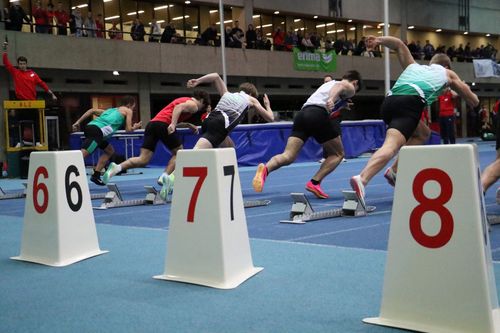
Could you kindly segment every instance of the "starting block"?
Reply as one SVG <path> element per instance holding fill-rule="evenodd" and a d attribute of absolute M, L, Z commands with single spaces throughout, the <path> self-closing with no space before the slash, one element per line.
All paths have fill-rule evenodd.
<path fill-rule="evenodd" d="M 362 207 L 354 191 L 343 191 L 344 201 L 342 208 L 339 208 L 322 211 L 314 211 L 309 201 L 304 193 L 291 193 L 293 203 L 290 214 L 290 220 L 281 220 L 280 223 L 303 224 L 311 221 L 346 216 L 356 216 L 354 217 L 364 216 L 369 212 L 375 211 L 375 206 L 368 206 L 366 210 Z"/>
<path fill-rule="evenodd" d="M 93 207 L 96 209 L 100 209 L 100 210 L 112 208 L 127 207 L 145 205 L 158 205 L 167 203 L 167 201 L 161 198 L 158 191 L 152 186 L 144 186 L 147 193 L 145 199 L 136 199 L 124 200 L 119 190 L 117 185 L 113 183 L 109 183 L 107 186 L 109 191 L 105 194 L 104 199 L 100 207 Z"/>
<path fill-rule="evenodd" d="M 25 198 L 26 196 L 27 183 L 23 183 L 24 187 L 25 187 L 24 191 L 20 192 L 6 193 L 0 186 L 0 200 L 12 199 Z"/>

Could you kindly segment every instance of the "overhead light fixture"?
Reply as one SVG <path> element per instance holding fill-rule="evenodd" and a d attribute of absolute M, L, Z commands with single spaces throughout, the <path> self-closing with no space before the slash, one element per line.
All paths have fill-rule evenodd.
<path fill-rule="evenodd" d="M 316 15 L 312 18 L 317 19 L 319 17 Z"/>
<path fill-rule="evenodd" d="M 170 8 L 174 6 L 175 5 L 164 5 L 162 6 L 156 7 L 154 8 L 155 12 L 157 10 L 165 9 L 170 7 Z"/>
<path fill-rule="evenodd" d="M 119 76 L 120 75 L 119 72 L 115 70 L 114 72 L 113 70 L 112 74 L 115 76 Z"/>
<path fill-rule="evenodd" d="M 219 11 L 217 10 L 209 10 L 210 15 L 211 14 L 216 13 Z"/>
<path fill-rule="evenodd" d="M 188 18 L 191 16 L 187 15 L 184 15 L 186 16 L 181 16 L 172 18 L 172 21 L 181 20 L 184 18 Z"/>
<path fill-rule="evenodd" d="M 253 15 L 252 18 L 258 18 L 261 16 L 259 15 Z"/>
<path fill-rule="evenodd" d="M 350 19 L 346 22 L 350 23 L 354 20 Z"/>
<path fill-rule="evenodd" d="M 117 16 L 106 17 L 105 20 L 111 20 L 116 19 L 120 17 L 119 15 L 115 15 Z"/>
<path fill-rule="evenodd" d="M 471 85 L 474 86 L 477 84 L 474 82 L 472 82 Z"/>
<path fill-rule="evenodd" d="M 230 20 L 226 20 L 225 19 L 224 24 L 228 23 L 232 23 L 234 21 Z M 215 23 L 218 25 L 220 25 L 220 21 Z M 271 23 L 270 26 L 272 25 Z"/>
<path fill-rule="evenodd" d="M 410 27 L 409 25 L 407 29 L 411 30 L 415 28 L 412 24 Z"/>
<path fill-rule="evenodd" d="M 190 4 L 192 2 L 188 0 L 186 0 L 185 3 L 186 4 Z"/>
<path fill-rule="evenodd" d="M 274 14 L 278 15 L 280 12 L 279 11 L 275 11 Z"/>
<path fill-rule="evenodd" d="M 467 35 L 468 35 L 468 31 L 466 31 L 462 34 Z"/>
<path fill-rule="evenodd" d="M 132 12 L 126 14 L 129 16 L 131 16 L 140 14 L 144 13 L 144 10 L 141 10 L 137 12 Z"/>
<path fill-rule="evenodd" d="M 488 33 L 484 36 L 488 37 L 492 36 Z"/>
<path fill-rule="evenodd" d="M 294 19 L 294 22 L 298 22 L 302 20 L 300 19 Z"/>
<path fill-rule="evenodd" d="M 443 30 L 441 29 L 436 29 L 435 32 L 441 32 Z"/>
<path fill-rule="evenodd" d="M 353 31 L 356 30 L 356 27 L 351 27 L 349 30 Z"/>

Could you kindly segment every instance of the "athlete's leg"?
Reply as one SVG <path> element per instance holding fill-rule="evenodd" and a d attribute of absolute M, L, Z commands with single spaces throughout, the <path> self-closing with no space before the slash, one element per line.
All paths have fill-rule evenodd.
<path fill-rule="evenodd" d="M 283 153 L 273 156 L 266 164 L 262 163 L 259 164 L 255 175 L 252 183 L 253 187 L 256 192 L 261 192 L 263 189 L 265 181 L 267 177 L 268 173 L 281 167 L 287 165 L 291 164 L 296 158 L 299 152 L 304 145 L 304 141 L 296 137 L 288 137 L 287 144 Z"/>
<path fill-rule="evenodd" d="M 417 127 L 410 138 L 408 140 L 405 145 L 421 145 L 425 144 L 428 140 L 431 134 L 431 131 L 429 127 L 422 121 L 420 121 Z M 397 173 L 398 159 L 397 157 L 394 162 L 390 167 L 394 173 Z"/>
<path fill-rule="evenodd" d="M 213 148 L 213 145 L 207 139 L 202 137 L 198 140 L 193 149 L 208 149 Z"/>
<path fill-rule="evenodd" d="M 106 185 L 112 177 L 122 171 L 127 170 L 134 167 L 140 167 L 144 166 L 148 164 L 154 153 L 150 149 L 141 148 L 139 156 L 130 158 L 118 165 L 114 163 L 110 163 L 103 177 L 103 181 Z"/>
<path fill-rule="evenodd" d="M 388 162 L 397 154 L 399 150 L 406 142 L 404 135 L 399 131 L 393 128 L 389 128 L 387 131 L 385 140 L 381 148 L 376 151 L 369 160 L 367 164 L 360 174 L 360 179 L 364 186 L 380 171 L 381 171 Z"/>
<path fill-rule="evenodd" d="M 283 153 L 273 156 L 266 164 L 267 171 L 271 172 L 278 169 L 283 166 L 291 164 L 297 157 L 305 142 L 301 139 L 296 137 L 288 137 L 287 144 Z"/>
<path fill-rule="evenodd" d="M 110 144 L 109 144 L 103 149 L 103 153 L 99 158 L 95 169 L 100 172 L 106 165 L 109 160 L 114 153 L 115 152 L 113 146 Z"/>
<path fill-rule="evenodd" d="M 340 135 L 336 137 L 322 144 L 324 153 L 326 156 L 325 161 L 321 164 L 320 168 L 312 178 L 317 181 L 320 182 L 329 174 L 334 171 L 336 167 L 340 164 L 344 157 L 344 150 Z"/>
<path fill-rule="evenodd" d="M 490 186 L 494 184 L 500 177 L 500 152 L 498 149 L 497 151 L 497 156 L 495 161 L 486 167 L 481 176 L 481 181 L 484 193 L 485 192 L 486 192 Z"/>
<path fill-rule="evenodd" d="M 232 139 L 228 136 L 224 139 L 224 140 L 219 146 L 219 148 L 234 148 L 235 146 L 235 145 Z"/>

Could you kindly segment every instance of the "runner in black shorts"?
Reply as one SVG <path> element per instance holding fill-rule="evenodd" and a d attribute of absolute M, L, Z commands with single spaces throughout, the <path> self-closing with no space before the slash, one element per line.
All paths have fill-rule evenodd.
<path fill-rule="evenodd" d="M 256 192 L 261 192 L 267 177 L 270 172 L 278 169 L 283 166 L 291 164 L 295 160 L 303 146 L 309 137 L 313 137 L 322 145 L 327 157 L 321 164 L 320 168 L 306 185 L 306 189 L 322 200 L 329 197 L 320 187 L 321 181 L 337 167 L 344 157 L 344 151 L 340 135 L 340 121 L 331 119 L 339 117 L 340 109 L 347 106 L 347 100 L 361 89 L 362 83 L 360 74 L 356 71 L 349 71 L 343 77 L 341 81 L 330 81 L 323 84 L 311 95 L 302 108 L 295 116 L 291 134 L 287 142 L 284 152 L 273 157 L 266 163 L 260 163 L 253 181 L 253 187 Z"/>
<path fill-rule="evenodd" d="M 106 110 L 96 109 L 88 109 L 72 126 L 74 131 L 79 131 L 81 122 L 92 116 L 99 116 L 87 124 L 84 131 L 85 140 L 82 144 L 81 151 L 84 158 L 85 158 L 94 152 L 96 148 L 100 148 L 103 152 L 100 157 L 90 178 L 93 183 L 103 186 L 105 185 L 100 176 L 101 171 L 114 153 L 114 147 L 108 143 L 108 139 L 119 129 L 124 126 L 126 131 L 130 132 L 141 127 L 141 121 L 132 125 L 133 109 L 135 106 L 135 98 L 131 96 L 124 96 L 120 102 L 120 106 L 116 108 L 111 108 Z"/>
<path fill-rule="evenodd" d="M 398 38 L 387 36 L 380 37 L 368 36 L 366 40 L 367 48 L 372 49 L 380 45 L 396 50 L 399 60 L 404 70 L 386 98 L 382 106 L 382 116 L 388 127 L 384 143 L 372 156 L 365 167 L 359 175 L 351 177 L 350 184 L 357 195 L 362 205 L 366 208 L 364 199 L 365 195 L 365 186 L 398 152 L 403 145 L 413 145 L 425 143 L 426 137 L 418 133 L 430 133 L 428 128 L 419 118 L 424 107 L 433 103 L 445 88 L 449 86 L 461 96 L 472 107 L 476 106 L 479 102 L 478 98 L 465 83 L 461 81 L 457 74 L 450 70 L 451 60 L 444 54 L 435 54 L 428 65 L 421 65 L 416 63 L 406 45 Z M 396 175 L 390 167 L 386 172 L 385 177 Z"/>
<path fill-rule="evenodd" d="M 214 83 L 215 86 L 221 97 L 217 105 L 212 112 L 209 113 L 202 125 L 202 135 L 195 145 L 194 149 L 202 149 L 222 147 L 235 147 L 229 136 L 229 134 L 241 121 L 245 116 L 249 108 L 253 108 L 261 116 L 267 121 L 274 121 L 274 116 L 267 95 L 264 95 L 264 108 L 257 99 L 258 95 L 256 87 L 252 84 L 247 82 L 243 83 L 239 86 L 239 92 L 232 93 L 228 92 L 226 85 L 220 76 L 216 73 L 210 73 L 199 78 L 189 80 L 187 84 L 187 88 L 193 88 L 204 83 Z"/>
<path fill-rule="evenodd" d="M 192 97 L 183 97 L 175 99 L 163 109 L 150 121 L 146 127 L 144 135 L 144 141 L 139 156 L 130 158 L 119 165 L 111 163 L 103 177 L 103 181 L 106 183 L 115 175 L 121 171 L 136 167 L 141 167 L 147 165 L 153 156 L 157 143 L 160 141 L 169 149 L 172 155 L 163 173 L 158 179 L 158 183 L 162 185 L 160 193 L 161 197 L 165 199 L 173 186 L 173 173 L 175 166 L 176 152 L 182 148 L 182 144 L 174 133 L 177 127 L 189 127 L 195 134 L 199 134 L 196 126 L 187 122 L 193 115 L 199 111 L 205 110 L 210 104 L 210 98 L 207 92 L 203 91 L 195 91 Z"/>

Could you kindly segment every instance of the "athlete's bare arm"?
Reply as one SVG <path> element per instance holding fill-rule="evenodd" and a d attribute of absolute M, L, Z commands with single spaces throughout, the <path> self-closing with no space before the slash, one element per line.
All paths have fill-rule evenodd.
<path fill-rule="evenodd" d="M 468 85 L 461 80 L 456 73 L 451 70 L 447 69 L 448 81 L 450 87 L 454 91 L 460 95 L 466 102 L 470 107 L 475 107 L 479 105 L 479 100 L 477 96 L 471 90 Z"/>
<path fill-rule="evenodd" d="M 197 112 L 198 111 L 198 107 L 196 103 L 192 100 L 189 100 L 185 102 L 177 105 L 176 105 L 173 110 L 171 123 L 168 127 L 167 132 L 168 130 L 168 134 L 174 133 L 177 126 L 179 124 L 177 123 L 179 118 L 182 113 L 188 113 L 193 114 Z"/>
<path fill-rule="evenodd" d="M 394 37 L 388 36 L 377 37 L 373 36 L 368 36 L 366 39 L 366 43 L 367 49 L 372 49 L 380 45 L 385 46 L 397 52 L 398 58 L 403 68 L 404 69 L 411 64 L 416 63 L 410 52 L 407 46 L 399 39 Z"/>
<path fill-rule="evenodd" d="M 80 125 L 84 120 L 93 115 L 99 116 L 106 110 L 91 108 L 84 113 L 72 126 L 73 131 L 79 131 L 80 129 Z"/>
<path fill-rule="evenodd" d="M 271 122 L 275 121 L 274 120 L 274 115 L 272 110 L 270 106 L 270 102 L 268 97 L 265 93 L 263 99 L 264 103 L 264 108 L 257 99 L 253 97 L 249 96 L 250 102 L 251 107 L 252 107 L 256 110 L 259 115 L 263 117 L 266 121 Z"/>
<path fill-rule="evenodd" d="M 211 83 L 213 82 L 217 90 L 221 97 L 222 96 L 228 92 L 226 85 L 218 73 L 211 73 L 196 79 L 190 79 L 187 83 L 187 87 L 189 88 L 193 88 L 199 85 L 200 84 L 207 83 Z"/>
<path fill-rule="evenodd" d="M 131 132 L 142 127 L 142 122 L 140 122 L 132 124 L 133 110 L 125 106 L 121 106 L 118 111 L 125 115 L 125 129 L 127 132 Z"/>
<path fill-rule="evenodd" d="M 355 93 L 355 88 L 352 83 L 351 83 L 346 80 L 342 80 L 334 85 L 330 90 L 329 93 L 329 97 L 327 101 L 327 107 L 330 111 L 334 106 L 334 104 L 339 98 L 346 99 L 353 97 Z"/>

